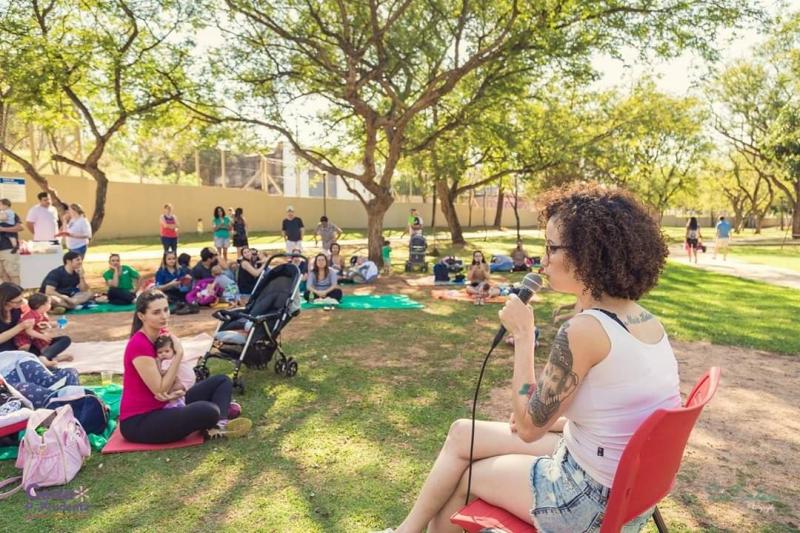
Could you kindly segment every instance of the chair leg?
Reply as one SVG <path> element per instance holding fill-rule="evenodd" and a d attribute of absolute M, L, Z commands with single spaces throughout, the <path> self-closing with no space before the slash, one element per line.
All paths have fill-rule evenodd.
<path fill-rule="evenodd" d="M 656 525 L 657 529 L 660 533 L 668 533 L 668 529 L 666 523 L 665 523 L 657 506 L 656 506 L 652 515 L 652 517 Z"/>

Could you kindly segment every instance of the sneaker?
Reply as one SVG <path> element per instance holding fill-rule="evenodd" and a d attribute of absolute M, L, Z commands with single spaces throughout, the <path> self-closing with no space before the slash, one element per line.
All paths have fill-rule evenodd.
<path fill-rule="evenodd" d="M 252 428 L 252 422 L 250 419 L 241 417 L 230 421 L 224 420 L 220 420 L 217 428 L 212 428 L 207 432 L 210 439 L 227 438 L 238 438 L 246 436 Z"/>

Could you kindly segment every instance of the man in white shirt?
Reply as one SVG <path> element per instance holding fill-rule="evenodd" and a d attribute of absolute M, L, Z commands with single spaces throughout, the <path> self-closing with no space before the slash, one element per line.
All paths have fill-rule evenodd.
<path fill-rule="evenodd" d="M 39 203 L 29 209 L 26 219 L 26 227 L 33 235 L 33 241 L 51 241 L 57 239 L 56 234 L 58 231 L 58 214 L 56 209 L 52 205 L 50 195 L 46 192 L 42 192 L 37 195 Z"/>
<path fill-rule="evenodd" d="M 369 283 L 377 279 L 379 271 L 376 264 L 365 257 L 359 256 L 357 259 L 355 266 L 351 267 L 348 272 L 348 277 L 356 283 Z"/>

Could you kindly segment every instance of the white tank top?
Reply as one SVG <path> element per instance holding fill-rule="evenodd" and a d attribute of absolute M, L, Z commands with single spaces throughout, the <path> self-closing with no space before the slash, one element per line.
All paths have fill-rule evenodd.
<path fill-rule="evenodd" d="M 585 310 L 581 314 L 595 317 L 607 333 L 611 346 L 607 357 L 590 369 L 576 391 L 574 400 L 564 414 L 568 420 L 563 433 L 566 446 L 577 462 L 594 480 L 611 488 L 621 454 L 635 430 L 655 409 L 679 407 L 681 403 L 677 362 L 666 334 L 655 344 L 643 343 L 610 317 L 598 310 Z"/>

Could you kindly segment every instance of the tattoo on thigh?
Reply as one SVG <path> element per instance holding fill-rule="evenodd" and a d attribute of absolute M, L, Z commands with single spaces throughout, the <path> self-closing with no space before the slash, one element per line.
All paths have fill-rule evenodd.
<path fill-rule="evenodd" d="M 530 398 L 528 405 L 528 413 L 536 427 L 544 427 L 559 409 L 562 401 L 568 397 L 577 387 L 579 380 L 573 369 L 573 356 L 570 350 L 567 333 L 570 322 L 566 322 L 559 330 L 553 342 L 548 362 L 534 394 Z"/>

